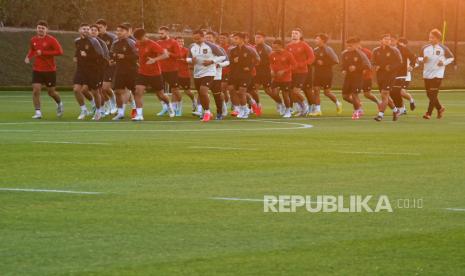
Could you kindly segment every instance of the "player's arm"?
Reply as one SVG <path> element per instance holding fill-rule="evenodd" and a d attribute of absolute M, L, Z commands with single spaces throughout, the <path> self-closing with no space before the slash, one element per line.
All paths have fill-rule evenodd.
<path fill-rule="evenodd" d="M 423 64 L 428 62 L 428 56 L 425 56 L 425 51 L 426 49 L 429 45 L 425 46 L 421 49 L 421 50 L 418 58 L 417 59 L 418 63 L 423 63 Z"/>
<path fill-rule="evenodd" d="M 397 48 L 391 47 L 392 50 L 395 58 L 392 62 L 390 66 L 390 71 L 397 71 L 402 65 L 403 61 L 402 56 L 400 52 Z"/>
<path fill-rule="evenodd" d="M 371 61 L 370 59 L 369 61 L 372 67 L 370 68 L 374 70 L 372 71 L 377 71 L 380 67 L 380 61 L 377 57 L 379 56 L 376 54 L 378 50 L 379 52 L 379 48 L 375 48 L 372 53 Z M 366 56 L 362 51 L 362 53 L 366 58 Z"/>
<path fill-rule="evenodd" d="M 126 54 L 124 58 L 130 61 L 138 61 L 138 52 L 134 41 L 130 39 L 128 39 L 126 40 L 129 47 L 128 48 L 126 52 Z"/>
<path fill-rule="evenodd" d="M 341 66 L 342 72 L 345 73 L 348 71 L 348 63 L 346 59 L 345 58 L 345 54 L 346 56 L 347 52 L 348 51 L 344 50 L 341 55 L 342 61 Z"/>
<path fill-rule="evenodd" d="M 30 62 L 30 59 L 34 57 L 35 55 L 34 45 L 33 44 L 32 39 L 31 39 L 29 47 L 29 50 L 26 57 L 25 58 L 24 62 L 27 64 L 31 63 Z"/>
<path fill-rule="evenodd" d="M 410 50 L 411 49 L 405 48 L 407 60 L 409 61 L 410 66 L 412 69 L 417 67 L 417 59 L 416 55 Z"/>
<path fill-rule="evenodd" d="M 315 57 L 313 49 L 306 43 L 305 42 L 306 47 L 305 45 L 306 58 L 307 56 L 306 62 L 305 60 L 306 65 L 312 65 L 315 60 Z"/>
<path fill-rule="evenodd" d="M 327 46 L 325 49 L 326 53 L 329 58 L 331 62 L 331 65 L 334 65 L 339 64 L 339 59 L 337 55 L 333 49 L 331 47 Z"/>
<path fill-rule="evenodd" d="M 447 46 L 443 45 L 440 46 L 444 49 L 445 57 L 446 58 L 444 62 L 443 63 L 444 66 L 446 66 L 452 63 L 453 62 L 455 58 L 453 54 Z"/>
<path fill-rule="evenodd" d="M 356 50 L 358 54 L 360 57 L 362 64 L 364 70 L 371 70 L 373 65 L 365 54 L 360 50 Z M 375 56 L 374 53 L 373 56 Z"/>
<path fill-rule="evenodd" d="M 295 58 L 293 54 L 289 53 L 289 65 L 284 71 L 286 72 L 294 70 L 298 65 L 299 67 L 299 65 Z"/>
<path fill-rule="evenodd" d="M 170 46 L 170 51 L 168 51 L 170 57 L 177 59 L 181 57 L 182 57 L 181 47 L 177 41 L 176 40 L 174 44 L 173 42 L 171 48 Z"/>
<path fill-rule="evenodd" d="M 195 45 L 193 44 L 192 43 L 188 49 L 187 57 L 186 58 L 186 62 L 190 64 L 195 64 L 196 62 L 196 60 L 192 53 L 192 47 Z"/>
<path fill-rule="evenodd" d="M 55 38 L 51 37 L 51 43 L 52 49 L 50 50 L 43 50 L 41 53 L 41 55 L 46 56 L 58 56 L 63 55 L 64 52 L 61 45 L 60 44 Z"/>
<path fill-rule="evenodd" d="M 163 48 L 157 43 L 155 42 L 156 43 L 152 45 L 151 48 L 152 51 L 158 54 L 158 56 L 153 58 L 151 58 L 149 57 L 147 62 L 145 63 L 148 64 L 153 64 L 161 60 L 164 60 L 170 57 L 168 50 L 167 50 Z"/>

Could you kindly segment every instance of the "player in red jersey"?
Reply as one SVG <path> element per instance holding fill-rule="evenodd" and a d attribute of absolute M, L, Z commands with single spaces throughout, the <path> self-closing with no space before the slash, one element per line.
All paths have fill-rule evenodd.
<path fill-rule="evenodd" d="M 292 31 L 291 36 L 292 40 L 286 47 L 287 50 L 292 53 L 297 63 L 297 64 L 293 70 L 292 75 L 293 90 L 291 96 L 293 102 L 297 103 L 299 109 L 298 116 L 304 116 L 308 114 L 309 108 L 308 104 L 305 99 L 301 93 L 304 87 L 308 72 L 308 65 L 310 65 L 314 62 L 315 58 L 313 50 L 303 39 L 303 33 L 301 29 L 297 28 Z M 312 99 L 312 95 L 306 95 L 308 99 Z"/>
<path fill-rule="evenodd" d="M 34 59 L 33 64 L 33 76 L 32 80 L 33 98 L 33 102 L 35 110 L 35 115 L 31 118 L 36 119 L 42 119 L 40 98 L 40 94 L 43 84 L 47 87 L 49 96 L 53 98 L 57 105 L 56 113 L 58 117 L 62 117 L 64 110 L 60 96 L 56 91 L 56 69 L 55 56 L 59 56 L 63 54 L 63 49 L 57 40 L 52 36 L 48 34 L 48 26 L 47 22 L 42 20 L 38 22 L 36 27 L 37 35 L 32 38 L 31 37 L 29 50 L 24 62 L 29 65 L 32 59 Z"/>
<path fill-rule="evenodd" d="M 272 44 L 272 48 L 273 50 L 269 57 L 270 66 L 271 70 L 272 82 L 272 86 L 274 93 L 279 94 L 281 91 L 285 107 L 283 118 L 292 118 L 291 109 L 291 102 L 290 97 L 292 86 L 292 70 L 297 64 L 294 57 L 291 53 L 284 49 L 284 43 L 280 40 L 275 40 Z"/>
<path fill-rule="evenodd" d="M 168 50 L 164 49 L 157 43 L 147 38 L 146 33 L 144 29 L 137 29 L 133 32 L 136 39 L 136 48 L 138 49 L 139 63 L 138 75 L 136 79 L 135 95 L 136 109 L 136 116 L 131 120 L 136 121 L 143 121 L 143 95 L 148 87 L 154 89 L 159 100 L 169 107 L 170 111 L 170 117 L 174 117 L 174 112 L 170 107 L 171 105 L 168 98 L 163 91 L 164 86 L 162 74 L 159 61 L 169 58 Z"/>
<path fill-rule="evenodd" d="M 174 110 L 176 111 L 180 108 L 182 108 L 181 104 L 182 98 L 178 88 L 179 84 L 178 79 L 178 64 L 177 60 L 180 58 L 181 48 L 176 40 L 170 37 L 169 28 L 165 26 L 159 27 L 159 32 L 160 40 L 157 41 L 158 44 L 168 51 L 170 58 L 160 61 L 164 83 L 169 85 L 170 90 L 172 94 L 172 102 Z M 163 110 L 157 115 L 162 116 L 168 112 L 168 107 L 165 105 L 163 105 Z"/>
<path fill-rule="evenodd" d="M 188 55 L 189 49 L 185 47 L 185 42 L 183 37 L 177 37 L 176 39 L 180 46 L 181 47 L 180 56 L 177 61 L 178 63 L 178 73 L 179 87 L 184 90 L 184 93 L 191 99 L 192 103 L 192 111 L 195 111 L 197 107 L 197 100 L 194 94 L 191 90 L 191 74 L 190 70 L 189 65 L 186 60 Z M 181 110 L 183 109 L 178 109 L 178 113 Z M 180 116 L 183 114 L 177 114 Z M 182 101 L 181 104 L 182 106 Z"/>

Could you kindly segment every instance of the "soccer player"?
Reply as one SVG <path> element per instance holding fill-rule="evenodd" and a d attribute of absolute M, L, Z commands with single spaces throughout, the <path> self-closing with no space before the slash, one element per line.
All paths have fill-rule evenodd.
<path fill-rule="evenodd" d="M 256 51 L 251 47 L 246 45 L 245 40 L 245 34 L 239 32 L 234 34 L 233 41 L 235 47 L 230 49 L 229 56 L 231 64 L 230 79 L 230 83 L 237 94 L 239 101 L 239 113 L 236 118 L 244 119 L 248 118 L 250 111 L 247 105 L 247 92 L 252 80 L 252 70 L 259 60 Z"/>
<path fill-rule="evenodd" d="M 371 70 L 371 64 L 366 55 L 362 52 L 358 46 L 360 42 L 359 38 L 356 37 L 347 39 L 347 49 L 342 52 L 342 72 L 344 76 L 344 80 L 342 92 L 343 98 L 345 100 L 353 105 L 354 111 L 352 117 L 353 120 L 358 120 L 362 114 L 361 109 L 361 102 L 358 94 L 361 92 L 362 88 L 364 71 Z"/>
<path fill-rule="evenodd" d="M 136 40 L 136 45 L 139 55 L 139 66 L 135 89 L 136 116 L 131 119 L 134 121 L 144 121 L 143 112 L 143 96 L 147 88 L 151 88 L 154 89 L 159 100 L 169 107 L 170 117 L 174 117 L 175 115 L 168 97 L 164 92 L 164 84 L 162 76 L 161 69 L 159 62 L 160 61 L 169 57 L 168 51 L 164 49 L 157 43 L 147 38 L 145 29 L 136 29 L 133 34 Z"/>
<path fill-rule="evenodd" d="M 284 49 L 284 43 L 280 40 L 275 40 L 272 44 L 272 48 L 273 50 L 269 57 L 272 79 L 272 85 L 274 92 L 279 95 L 280 91 L 282 93 L 283 101 L 286 109 L 282 113 L 283 118 L 292 118 L 291 109 L 291 102 L 290 95 L 292 87 L 292 70 L 297 64 L 294 57 L 291 53 Z"/>
<path fill-rule="evenodd" d="M 228 112 L 228 108 L 227 105 L 230 101 L 229 84 L 228 85 L 229 80 L 229 76 L 230 68 L 229 66 L 222 68 L 222 91 L 224 96 L 223 117 L 227 116 Z M 220 47 L 227 53 L 229 52 L 230 45 L 229 40 L 229 33 L 221 33 L 218 38 Z"/>
<path fill-rule="evenodd" d="M 168 85 L 172 94 L 172 104 L 175 111 L 179 113 L 178 109 L 182 109 L 182 96 L 179 91 L 178 86 L 179 86 L 178 77 L 178 70 L 177 66 L 178 64 L 177 60 L 180 58 L 181 48 L 177 41 L 173 38 L 170 37 L 169 28 L 165 26 L 159 27 L 159 33 L 160 39 L 156 42 L 169 52 L 169 58 L 160 61 L 164 83 Z M 163 103 L 162 111 L 157 115 L 161 116 L 169 112 L 169 108 Z"/>
<path fill-rule="evenodd" d="M 314 72 L 314 77 L 313 102 L 315 105 L 313 111 L 308 115 L 313 116 L 321 116 L 322 114 L 320 104 L 320 90 L 323 89 L 325 94 L 336 106 L 337 113 L 340 114 L 342 113 L 342 104 L 338 100 L 336 96 L 331 92 L 333 75 L 333 66 L 339 63 L 339 58 L 331 47 L 326 44 L 329 38 L 326 34 L 318 34 L 315 39 L 317 46 L 314 51 L 315 57 L 315 61 L 313 64 L 315 69 Z"/>
<path fill-rule="evenodd" d="M 373 50 L 372 64 L 376 73 L 378 85 L 381 95 L 381 101 L 378 114 L 374 119 L 379 122 L 383 120 L 385 111 L 389 104 L 390 97 L 392 98 L 395 104 L 393 111 L 393 120 L 396 121 L 401 114 L 400 109 L 403 105 L 400 90 L 392 90 L 393 86 L 402 64 L 402 58 L 398 49 L 391 46 L 391 34 L 384 34 L 380 40 L 381 45 Z"/>
<path fill-rule="evenodd" d="M 309 111 L 309 107 L 301 93 L 304 87 L 308 73 L 308 66 L 313 64 L 315 58 L 313 50 L 303 39 L 303 33 L 301 29 L 295 28 L 291 33 L 291 42 L 287 45 L 286 49 L 293 54 L 297 64 L 293 71 L 292 81 L 293 83 L 293 90 L 291 96 L 292 101 L 298 104 L 298 109 L 300 110 L 297 116 L 303 116 L 307 115 Z M 308 99 L 312 99 L 311 95 L 306 95 Z"/>
<path fill-rule="evenodd" d="M 117 112 L 116 101 L 115 95 L 112 89 L 112 83 L 114 75 L 115 70 L 115 66 L 109 64 L 105 69 L 103 79 L 102 88 L 102 92 L 108 97 L 109 101 L 105 103 L 106 109 L 105 115 L 115 114 Z M 96 23 L 99 29 L 99 38 L 103 40 L 106 44 L 107 48 L 110 49 L 113 43 L 117 38 L 115 34 L 107 31 L 107 24 L 104 19 L 100 19 L 96 21 Z"/>
<path fill-rule="evenodd" d="M 416 63 L 416 56 L 407 48 L 405 44 L 401 44 L 396 36 L 391 36 L 391 45 L 399 50 L 402 58 L 402 63 L 400 67 L 392 89 L 392 93 L 396 96 L 392 97 L 396 106 L 401 105 L 400 114 L 406 113 L 403 101 L 404 96 L 409 99 L 411 110 L 415 110 L 415 103 L 413 98 L 406 90 L 408 87 L 408 83 L 407 79 L 411 73 Z M 395 102 L 397 99 L 398 103 Z M 396 95 L 401 95 L 399 97 Z"/>
<path fill-rule="evenodd" d="M 93 51 L 89 51 L 90 54 L 85 57 L 93 59 L 93 70 L 88 70 L 94 74 L 94 78 L 97 82 L 95 90 L 88 85 L 89 88 L 91 88 L 91 92 L 95 93 L 94 99 L 98 99 L 98 106 L 96 100 L 96 105 L 97 109 L 94 115 L 93 120 L 99 120 L 105 116 L 104 103 L 105 96 L 102 91 L 102 87 L 104 72 L 106 68 L 109 63 L 109 51 L 107 47 L 105 42 L 98 37 L 99 32 L 98 25 L 94 24 L 90 26 L 90 35 L 88 39 L 90 40 L 93 47 Z M 85 53 L 87 50 L 85 48 Z"/>
<path fill-rule="evenodd" d="M 246 94 L 248 105 L 250 109 L 250 113 L 259 116 L 261 116 L 261 112 L 262 112 L 260 104 L 260 99 L 258 91 L 255 88 L 254 81 L 257 75 L 257 72 L 256 67 L 259 63 L 260 59 L 260 57 L 253 43 L 250 39 L 250 37 L 249 33 L 244 33 L 245 37 L 245 45 L 251 49 L 253 51 L 256 56 L 256 62 L 252 68 L 251 73 L 252 77 L 252 81 L 251 81 Z"/>
<path fill-rule="evenodd" d="M 33 89 L 33 102 L 35 110 L 35 115 L 31 117 L 34 119 L 41 119 L 42 117 L 40 97 L 41 90 L 43 85 L 47 86 L 48 94 L 55 101 L 57 106 L 56 113 L 59 118 L 63 116 L 64 108 L 60 96 L 56 90 L 56 71 L 55 56 L 59 56 L 63 54 L 62 48 L 58 41 L 52 36 L 48 34 L 48 23 L 42 20 L 37 23 L 36 29 L 37 35 L 31 38 L 29 49 L 24 61 L 26 64 L 30 64 L 32 59 L 34 59 L 33 64 L 32 91 Z"/>
<path fill-rule="evenodd" d="M 217 110 L 216 120 L 222 120 L 224 117 L 224 96 L 222 90 L 222 68 L 228 67 L 230 63 L 226 53 L 220 46 L 216 44 L 216 40 L 217 34 L 214 32 L 210 31 L 206 34 L 205 38 L 207 42 L 214 44 L 221 50 L 226 58 L 225 60 L 216 64 L 216 75 L 211 86 L 211 90 L 214 98 Z"/>
<path fill-rule="evenodd" d="M 116 30 L 117 40 L 114 41 L 110 50 L 111 61 L 116 63 L 114 81 L 114 89 L 115 89 L 117 105 L 118 108 L 117 115 L 112 119 L 116 121 L 124 119 L 126 104 L 129 99 L 129 95 L 128 91 L 135 91 L 135 81 L 137 74 L 137 68 L 138 54 L 135 45 L 135 41 L 129 38 L 130 34 L 128 24 L 120 24 Z"/>
<path fill-rule="evenodd" d="M 195 111 L 197 107 L 197 100 L 194 94 L 191 90 L 191 73 L 189 67 L 189 65 L 186 60 L 188 56 L 189 49 L 185 47 L 185 42 L 183 37 L 177 37 L 176 39 L 180 46 L 181 47 L 180 56 L 177 61 L 178 63 L 178 77 L 179 87 L 184 90 L 184 93 L 191 99 L 192 103 L 192 111 Z M 182 115 L 182 108 L 180 108 L 177 115 L 180 116 Z"/>
<path fill-rule="evenodd" d="M 373 94 L 372 90 L 373 80 L 373 71 L 371 70 L 365 70 L 363 74 L 362 90 L 365 98 L 373 102 L 377 105 L 377 109 L 379 109 L 379 106 L 380 102 L 377 97 Z M 373 55 L 371 50 L 367 48 L 362 46 L 360 42 L 359 43 L 358 41 L 357 46 L 367 57 L 371 62 L 371 60 Z M 362 116 L 363 114 L 363 110 L 361 110 Z"/>
<path fill-rule="evenodd" d="M 256 67 L 257 74 L 254 80 L 254 89 L 256 93 L 258 93 L 258 89 L 263 88 L 266 94 L 274 100 L 276 104 L 276 108 L 279 114 L 284 115 L 285 107 L 279 94 L 274 91 L 271 87 L 272 81 L 270 63 L 269 57 L 273 49 L 268 45 L 265 42 L 266 35 L 258 31 L 255 35 L 256 50 L 260 57 L 260 63 Z M 261 113 L 262 109 L 260 105 L 258 112 Z"/>
<path fill-rule="evenodd" d="M 414 98 L 411 94 L 407 92 L 408 87 L 409 89 L 409 84 L 412 78 L 412 70 L 416 67 L 416 63 L 417 57 L 413 53 L 407 46 L 409 41 L 405 38 L 398 38 L 394 35 L 391 42 L 392 46 L 396 47 L 401 52 L 403 63 L 401 68 L 402 72 L 399 73 L 403 76 L 400 84 L 401 86 L 401 97 L 409 101 L 411 110 L 414 111 L 416 107 Z M 405 106 L 403 106 L 401 112 L 402 114 L 406 114 Z"/>
<path fill-rule="evenodd" d="M 426 91 L 429 101 L 428 109 L 423 118 L 428 120 L 431 119 L 432 112 L 436 107 L 437 111 L 437 118 L 440 119 L 444 116 L 445 108 L 440 102 L 438 96 L 440 87 L 445 74 L 445 67 L 454 61 L 454 56 L 447 46 L 441 44 L 442 34 L 439 30 L 433 29 L 429 35 L 429 41 L 430 43 L 423 47 L 418 60 L 423 64 L 423 75 Z"/>
<path fill-rule="evenodd" d="M 75 45 L 75 52 L 73 60 L 76 64 L 76 69 L 73 80 L 73 90 L 76 100 L 80 107 L 80 114 L 77 119 L 80 120 L 84 120 L 86 116 L 91 115 L 87 108 L 85 104 L 85 97 L 91 102 L 94 114 L 96 109 L 95 104 L 93 97 L 88 90 L 88 86 L 84 84 L 85 82 L 82 61 L 82 57 L 81 59 L 79 49 L 84 48 L 83 44 L 87 41 L 87 36 L 89 36 L 90 29 L 88 24 L 84 23 L 79 26 L 79 37 L 74 41 Z"/>
<path fill-rule="evenodd" d="M 205 32 L 198 30 L 193 33 L 193 39 L 194 43 L 191 45 L 187 62 L 194 64 L 194 73 L 193 71 L 195 86 L 199 95 L 199 100 L 202 106 L 204 112 L 203 113 L 202 122 L 208 122 L 213 118 L 209 106 L 210 102 L 208 92 L 216 75 L 217 68 L 217 64 L 226 60 L 228 58 L 223 51 L 216 45 L 205 41 Z"/>

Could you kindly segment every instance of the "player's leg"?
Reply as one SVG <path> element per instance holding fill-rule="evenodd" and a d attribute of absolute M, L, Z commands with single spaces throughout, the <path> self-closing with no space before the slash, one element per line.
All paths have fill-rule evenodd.
<path fill-rule="evenodd" d="M 114 80 L 114 87 L 116 99 L 117 109 L 117 114 L 111 119 L 116 121 L 124 119 L 126 106 L 130 98 L 130 90 L 135 91 L 135 74 L 128 73 L 130 72 L 125 73 L 121 72 L 120 74 L 116 74 Z"/>
<path fill-rule="evenodd" d="M 285 108 L 284 115 L 283 113 L 283 118 L 291 118 L 292 116 L 291 108 L 292 108 L 291 98 L 292 90 L 292 86 L 291 84 L 283 83 L 279 83 L 275 86 L 277 86 L 277 91 L 281 91 Z"/>
<path fill-rule="evenodd" d="M 42 117 L 41 108 L 40 93 L 41 95 L 42 84 L 40 80 L 39 79 L 38 72 L 33 72 L 32 94 L 33 105 L 35 110 L 35 115 L 31 118 L 36 119 L 41 119 Z"/>
<path fill-rule="evenodd" d="M 92 95 L 89 90 L 87 85 L 83 85 L 83 86 L 81 91 L 85 99 L 87 99 L 91 105 L 91 110 L 89 114 L 94 114 L 96 109 L 95 104 L 95 102 Z"/>
<path fill-rule="evenodd" d="M 310 103 L 311 105 L 311 111 L 308 115 L 312 117 L 319 116 L 321 116 L 322 115 L 321 110 L 321 99 L 320 95 L 321 91 L 321 87 L 320 87 L 318 79 L 315 79 L 315 85 L 312 90 L 308 89 L 308 90 L 312 95 Z"/>
<path fill-rule="evenodd" d="M 237 93 L 239 101 L 240 111 L 238 115 L 237 114 L 237 118 L 244 119 L 248 118 L 250 111 L 249 107 L 247 105 L 247 97 L 248 83 L 246 84 L 238 84 L 237 89 Z"/>
<path fill-rule="evenodd" d="M 143 113 L 143 97 L 146 90 L 146 85 L 136 84 L 134 96 L 135 101 L 136 105 L 136 116 L 131 120 L 136 121 L 142 121 L 144 120 Z"/>
<path fill-rule="evenodd" d="M 261 116 L 262 111 L 259 93 L 259 89 L 262 82 L 263 83 L 261 80 L 260 83 L 255 83 L 251 85 L 253 86 L 249 89 L 249 93 L 251 97 L 253 100 L 251 104 L 252 109 L 256 116 Z"/>
<path fill-rule="evenodd" d="M 362 113 L 360 112 L 362 107 L 361 102 L 359 95 L 360 90 L 355 89 L 353 93 L 351 95 L 354 111 L 352 119 L 357 120 L 361 117 Z"/>
<path fill-rule="evenodd" d="M 87 81 L 86 83 L 93 97 L 95 103 L 96 109 L 96 110 L 92 119 L 93 120 L 97 121 L 101 119 L 102 109 L 102 105 L 101 96 L 99 90 L 99 86 L 100 80 L 99 80 L 97 72 L 89 72 L 89 74 L 87 77 Z"/>
<path fill-rule="evenodd" d="M 223 112 L 224 96 L 221 89 L 221 80 L 214 80 L 211 88 L 215 103 L 216 107 L 216 120 L 222 120 L 223 118 Z"/>
<path fill-rule="evenodd" d="M 102 109 L 101 100 L 101 96 L 98 88 L 91 88 L 90 91 L 93 96 L 96 106 L 96 112 L 95 112 L 93 117 L 92 120 L 96 120 L 97 121 L 101 119 L 101 107 Z"/>
<path fill-rule="evenodd" d="M 383 120 L 385 111 L 389 105 L 390 97 L 391 84 L 389 80 L 387 79 L 388 78 L 384 79 L 378 77 L 378 84 L 380 91 L 381 101 L 379 105 L 378 112 L 377 116 L 374 119 L 379 122 Z"/>
<path fill-rule="evenodd" d="M 115 114 L 117 111 L 116 102 L 116 98 L 114 92 L 112 88 L 112 82 L 114 78 L 115 72 L 115 66 L 107 66 L 104 73 L 102 86 L 102 90 L 103 92 L 109 100 L 108 103 L 109 111 L 108 109 L 109 113 L 105 115 Z"/>
<path fill-rule="evenodd" d="M 372 89 L 372 79 L 363 79 L 363 84 L 362 86 L 364 97 L 369 100 L 373 102 L 377 105 L 377 109 L 379 109 L 379 105 L 380 103 L 379 99 L 373 94 Z"/>
<path fill-rule="evenodd" d="M 285 107 L 281 98 L 279 94 L 279 90 L 275 89 L 270 83 L 269 87 L 264 87 L 264 90 L 267 95 L 276 103 L 276 109 L 279 114 L 283 115 L 282 113 L 284 112 L 285 108 Z"/>
<path fill-rule="evenodd" d="M 250 110 L 247 104 L 248 104 L 248 93 L 247 93 L 251 83 L 251 79 L 242 78 L 238 78 L 233 80 L 234 87 L 237 92 L 237 96 L 239 103 L 239 113 L 236 117 L 242 119 L 247 119 L 250 113 Z"/>
<path fill-rule="evenodd" d="M 213 81 L 213 77 L 204 77 L 202 78 L 196 79 L 197 85 L 196 83 L 196 87 L 198 87 L 199 97 L 200 104 L 201 104 L 204 111 L 203 114 L 202 120 L 203 122 L 207 122 L 211 120 L 212 116 L 209 108 L 210 102 L 210 101 L 208 93 L 212 84 Z"/>
<path fill-rule="evenodd" d="M 89 113 L 89 112 L 85 104 L 85 100 L 84 96 L 82 92 L 83 88 L 83 85 L 79 84 L 74 84 L 73 87 L 73 91 L 77 102 L 80 107 L 80 114 L 77 119 L 80 120 L 84 120 L 87 115 L 88 117 Z"/>
<path fill-rule="evenodd" d="M 62 117 L 64 113 L 64 107 L 63 103 L 59 94 L 56 90 L 56 72 L 46 72 L 44 75 L 45 81 L 45 85 L 47 88 L 48 95 L 55 101 L 56 105 L 56 113 L 58 118 Z"/>
<path fill-rule="evenodd" d="M 230 97 L 228 81 L 229 81 L 228 79 L 229 77 L 227 76 L 223 76 L 222 83 L 222 91 L 224 99 L 224 102 L 226 106 L 226 110 L 227 108 L 227 104 L 231 103 L 230 102 Z"/>
<path fill-rule="evenodd" d="M 403 98 L 409 101 L 410 106 L 410 110 L 413 111 L 416 109 L 416 106 L 414 98 L 411 94 L 407 92 L 407 90 L 409 86 L 409 82 L 407 81 L 406 81 L 403 88 L 402 87 L 401 94 L 402 98 Z"/>
<path fill-rule="evenodd" d="M 115 114 L 117 111 L 116 102 L 116 98 L 114 92 L 112 88 L 112 83 L 110 82 L 106 82 L 105 80 L 102 85 L 102 90 L 108 99 L 109 111 L 110 113 L 106 115 L 113 114 Z"/>
<path fill-rule="evenodd" d="M 442 118 L 445 111 L 445 107 L 440 103 L 439 98 L 439 91 L 442 81 L 442 79 L 436 78 L 432 80 L 432 84 L 430 89 L 431 93 L 432 104 L 435 109 L 436 107 L 437 113 L 438 111 L 437 118 L 440 119 Z"/>
<path fill-rule="evenodd" d="M 178 79 L 179 83 L 179 88 L 183 90 L 185 94 L 189 97 L 192 103 L 192 111 L 195 111 L 197 106 L 197 101 L 195 95 L 191 90 L 191 79 L 189 78 L 180 78 Z M 182 108 L 178 111 L 177 115 L 182 115 Z"/>
<path fill-rule="evenodd" d="M 401 110 L 403 106 L 403 101 L 402 97 L 401 92 L 403 85 L 403 79 L 396 79 L 392 88 L 390 91 L 390 97 L 392 100 L 394 105 L 393 114 L 393 121 L 397 121 L 401 114 Z"/>
<path fill-rule="evenodd" d="M 342 91 L 342 95 L 343 99 L 344 100 L 352 105 L 353 105 L 352 93 L 351 89 L 351 85 L 350 83 L 351 81 L 349 77 L 345 76 L 343 83 Z"/>
<path fill-rule="evenodd" d="M 182 96 L 179 89 L 179 84 L 178 73 L 179 72 L 176 71 L 172 72 L 167 72 L 163 73 L 163 77 L 165 82 L 169 85 L 171 93 L 171 103 L 173 108 L 175 112 L 175 114 L 182 115 Z"/>
<path fill-rule="evenodd" d="M 308 113 L 309 109 L 308 104 L 305 100 L 305 98 L 302 94 L 302 90 L 304 86 L 306 79 L 307 75 L 305 74 L 293 74 L 292 79 L 293 77 L 293 87 L 291 97 L 292 101 L 298 105 L 299 111 L 296 115 L 297 116 L 306 116 Z"/>

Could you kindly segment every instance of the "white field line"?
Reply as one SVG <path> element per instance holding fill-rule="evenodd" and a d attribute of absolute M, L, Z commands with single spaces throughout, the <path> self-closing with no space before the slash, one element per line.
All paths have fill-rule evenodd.
<path fill-rule="evenodd" d="M 91 142 L 87 143 L 88 142 L 78 142 L 60 141 L 32 141 L 32 143 L 36 143 L 51 144 L 64 144 L 81 145 L 112 145 L 109 143 Z"/>
<path fill-rule="evenodd" d="M 0 188 L 0 191 L 9 191 L 26 192 L 53 193 L 58 193 L 77 194 L 87 194 L 92 195 L 103 194 L 100 192 L 94 192 L 76 191 L 58 190 L 38 189 L 32 189 L 14 188 Z"/>
<path fill-rule="evenodd" d="M 207 199 L 213 200 L 226 201 L 236 201 L 255 202 L 265 202 L 265 200 L 263 199 L 243 198 L 239 198 L 231 197 L 233 198 L 227 197 L 211 197 Z M 272 200 L 272 202 L 280 202 L 293 203 L 297 203 L 297 202 L 296 201 L 286 200 Z M 310 204 L 327 204 L 329 203 L 325 202 L 311 201 Z M 298 203 L 300 203 L 302 203 L 299 201 Z"/>
<path fill-rule="evenodd" d="M 259 122 L 275 124 L 283 124 L 295 126 L 293 127 L 257 128 L 231 128 L 209 129 L 132 129 L 134 130 L 126 129 L 87 129 L 65 130 L 58 130 L 54 129 L 53 132 L 68 133 L 81 133 L 104 132 L 211 132 L 234 131 L 266 131 L 287 130 L 308 129 L 313 127 L 313 125 L 301 123 L 293 122 L 281 122 L 269 120 L 247 120 L 242 121 L 230 121 L 233 122 Z M 4 129 L 0 129 L 0 132 L 47 132 L 47 130 L 24 130 Z M 169 123 L 188 122 L 198 124 L 200 123 L 197 121 L 159 121 L 162 122 L 171 122 Z M 30 122 L 26 122 L 22 123 L 0 123 L 0 125 L 8 125 L 17 124 L 19 125 L 32 123 Z M 49 124 L 59 124 L 59 122 L 50 122 Z M 67 122 L 60 122 L 63 124 L 70 124 Z M 108 123 L 117 124 L 116 122 L 106 122 Z M 88 123 L 86 122 L 73 122 L 76 123 Z M 48 123 L 37 123 L 37 125 L 42 124 L 46 124 Z M 158 122 L 154 121 L 152 122 L 155 124 Z"/>
<path fill-rule="evenodd" d="M 445 208 L 445 210 L 452 211 L 461 212 L 465 212 L 465 208 Z"/>
<path fill-rule="evenodd" d="M 346 151 L 337 152 L 337 153 L 346 154 L 350 154 L 369 155 L 400 155 L 415 156 L 419 156 L 422 154 L 418 153 L 411 153 L 405 152 L 407 153 L 389 152 L 369 152 L 347 151 Z"/>
<path fill-rule="evenodd" d="M 251 148 L 246 148 L 228 147 L 222 147 L 204 146 L 190 146 L 189 149 L 203 149 L 220 150 L 236 150 L 251 151 L 255 151 L 259 149 Z"/>

